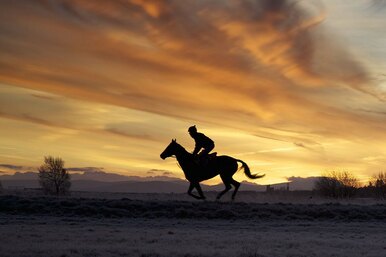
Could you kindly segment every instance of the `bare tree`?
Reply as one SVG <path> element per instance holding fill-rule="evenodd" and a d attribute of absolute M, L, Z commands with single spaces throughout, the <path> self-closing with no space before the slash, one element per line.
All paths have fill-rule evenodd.
<path fill-rule="evenodd" d="M 349 172 L 345 171 L 340 172 L 336 171 L 332 171 L 323 175 L 315 184 L 315 190 L 319 192 L 322 196 L 337 198 L 349 198 L 354 196 L 359 186 L 358 179 L 354 175 Z"/>
<path fill-rule="evenodd" d="M 386 172 L 384 171 L 382 172 L 377 173 L 379 174 L 374 175 L 372 180 L 370 183 L 373 187 L 375 195 L 375 197 L 379 198 L 384 199 L 386 198 Z"/>
<path fill-rule="evenodd" d="M 55 158 L 51 156 L 44 157 L 44 164 L 39 167 L 39 182 L 44 192 L 48 194 L 61 195 L 68 193 L 71 185 L 69 173 L 64 169 L 64 162 L 60 157 Z"/>
<path fill-rule="evenodd" d="M 319 192 L 322 196 L 336 198 L 338 198 L 338 187 L 339 189 L 341 187 L 340 183 L 337 179 L 326 174 L 321 177 L 315 182 L 315 186 L 314 189 Z"/>

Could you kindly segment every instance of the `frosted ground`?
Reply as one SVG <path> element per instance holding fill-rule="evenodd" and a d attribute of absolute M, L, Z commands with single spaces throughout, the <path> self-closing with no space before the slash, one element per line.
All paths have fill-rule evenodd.
<path fill-rule="evenodd" d="M 243 193 L 237 202 L 189 201 L 182 195 L 142 195 L 138 194 L 110 195 L 104 198 L 78 197 L 54 198 L 23 196 L 0 196 L 0 257 L 37 256 L 76 256 L 140 256 L 144 257 L 167 256 L 242 256 L 246 257 L 267 256 L 386 256 L 386 205 L 382 202 L 370 203 L 362 199 L 351 202 L 333 203 L 319 202 L 314 198 L 307 197 L 297 203 L 291 203 L 287 196 L 287 202 L 267 201 L 270 197 L 265 195 L 255 201 L 251 194 Z"/>

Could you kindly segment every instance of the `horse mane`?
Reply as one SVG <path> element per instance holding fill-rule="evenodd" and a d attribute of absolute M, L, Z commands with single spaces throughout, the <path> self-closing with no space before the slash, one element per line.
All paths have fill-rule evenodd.
<path fill-rule="evenodd" d="M 179 149 L 180 147 L 180 150 L 185 152 L 189 154 L 190 155 L 192 154 L 190 153 L 180 144 L 176 142 L 174 143 L 176 144 Z"/>

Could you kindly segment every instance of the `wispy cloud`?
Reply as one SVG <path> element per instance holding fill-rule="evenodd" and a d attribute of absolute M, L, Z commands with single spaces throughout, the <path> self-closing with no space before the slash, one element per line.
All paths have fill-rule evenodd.
<path fill-rule="evenodd" d="M 149 135 L 146 134 L 142 134 L 138 132 L 134 133 L 130 133 L 118 128 L 106 128 L 103 130 L 109 133 L 113 133 L 112 134 L 121 136 L 129 138 L 147 140 L 152 140 L 154 141 L 155 139 Z"/>
<path fill-rule="evenodd" d="M 316 3 L 313 11 L 293 1 L 217 1 L 209 4 L 205 1 L 140 1 L 92 3 L 57 1 L 49 5 L 39 1 L 34 2 L 36 13 L 32 12 L 28 17 L 22 16 L 22 12 L 30 3 L 25 2 L 7 6 L 7 13 L 2 13 L 2 18 L 17 18 L 11 28 L 7 29 L 0 39 L 0 46 L 13 54 L 4 53 L 0 67 L 1 81 L 16 85 L 25 86 L 66 96 L 132 108 L 174 117 L 212 122 L 226 126 L 254 130 L 254 126 L 249 126 L 251 118 L 259 126 L 268 124 L 275 127 L 323 127 L 331 133 L 340 133 L 329 128 L 331 118 L 357 126 L 362 126 L 352 114 L 337 102 L 328 104 L 322 92 L 333 91 L 342 84 L 355 89 L 381 98 L 370 85 L 368 71 L 341 46 L 328 37 L 321 24 L 325 18 L 325 9 Z M 51 125 L 49 121 L 25 114 L 24 118 Z M 27 18 L 30 25 L 41 29 L 28 31 L 21 26 Z M 106 131 L 125 136 L 125 131 L 114 128 Z M 28 39 L 25 44 L 11 44 L 21 38 Z M 356 114 L 357 118 L 367 121 L 367 117 Z M 345 95 L 351 92 L 341 91 Z M 55 17 L 50 13 L 57 12 Z"/>
<path fill-rule="evenodd" d="M 5 168 L 13 170 L 18 170 L 16 171 L 22 170 L 26 167 L 22 166 L 21 166 L 9 164 L 0 164 L 1 169 L 2 168 Z"/>
<path fill-rule="evenodd" d="M 71 167 L 66 169 L 69 171 L 73 171 L 78 172 L 80 171 L 86 173 L 99 172 L 103 172 L 104 170 L 104 168 L 102 167 Z"/>
<path fill-rule="evenodd" d="M 23 172 L 36 171 L 36 169 L 35 167 L 27 166 L 18 165 L 8 164 L 0 164 L 0 168 L 3 168 L 4 170 L 0 172 L 1 173 L 7 173 L 5 174 L 12 172 Z"/>

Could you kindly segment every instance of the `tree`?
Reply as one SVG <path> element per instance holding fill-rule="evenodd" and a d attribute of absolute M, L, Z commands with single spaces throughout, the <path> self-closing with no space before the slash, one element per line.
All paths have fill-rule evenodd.
<path fill-rule="evenodd" d="M 55 158 L 51 156 L 46 156 L 48 157 L 44 157 L 44 164 L 39 167 L 39 182 L 43 190 L 47 194 L 58 195 L 62 195 L 68 193 L 71 185 L 69 173 L 64 169 L 64 162 L 60 157 Z"/>
<path fill-rule="evenodd" d="M 332 171 L 324 175 L 317 180 L 315 184 L 315 188 L 321 195 L 329 197 L 338 198 L 349 198 L 354 196 L 359 186 L 359 183 L 357 178 L 353 176 L 350 172 L 344 171 L 340 172 L 336 171 Z"/>
<path fill-rule="evenodd" d="M 373 187 L 374 191 L 376 197 L 379 198 L 383 199 L 386 198 L 386 172 L 379 172 L 378 174 L 374 175 L 372 181 L 370 182 Z"/>

